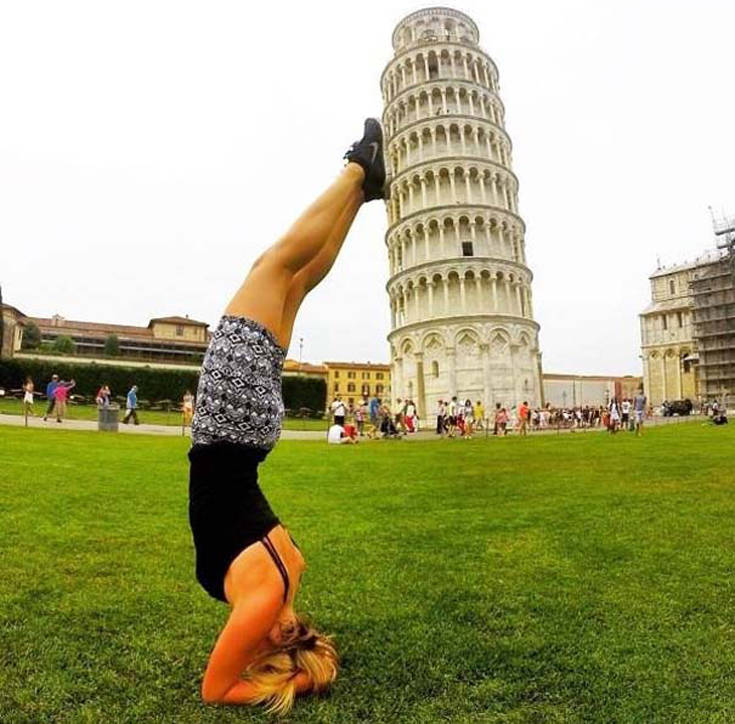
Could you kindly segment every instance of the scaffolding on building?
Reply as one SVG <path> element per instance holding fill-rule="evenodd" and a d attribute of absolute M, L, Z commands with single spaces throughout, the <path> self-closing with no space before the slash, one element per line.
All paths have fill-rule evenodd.
<path fill-rule="evenodd" d="M 714 260 L 699 267 L 692 276 L 690 283 L 693 300 L 693 333 L 697 344 L 699 360 L 698 369 L 698 396 L 703 403 L 718 400 L 726 406 L 728 395 L 735 393 L 735 217 L 719 216 L 712 215 L 714 233 L 720 252 Z"/>

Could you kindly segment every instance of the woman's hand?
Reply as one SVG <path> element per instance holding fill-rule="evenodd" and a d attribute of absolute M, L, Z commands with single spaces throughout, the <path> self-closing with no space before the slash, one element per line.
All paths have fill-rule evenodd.
<path fill-rule="evenodd" d="M 300 670 L 295 677 L 295 685 L 297 694 L 305 693 L 313 689 L 313 680 L 307 671 Z"/>

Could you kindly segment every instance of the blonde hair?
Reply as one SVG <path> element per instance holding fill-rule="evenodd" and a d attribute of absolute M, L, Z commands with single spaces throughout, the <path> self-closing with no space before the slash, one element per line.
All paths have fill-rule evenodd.
<path fill-rule="evenodd" d="M 253 704 L 267 704 L 267 712 L 274 714 L 283 715 L 291 709 L 296 695 L 296 677 L 303 672 L 307 675 L 310 685 L 306 693 L 315 693 L 325 690 L 337 678 L 339 658 L 331 637 L 321 634 L 301 619 L 297 619 L 295 626 L 282 630 L 282 641 L 278 646 L 255 660 L 244 672 L 244 678 L 252 685 L 254 693 Z"/>

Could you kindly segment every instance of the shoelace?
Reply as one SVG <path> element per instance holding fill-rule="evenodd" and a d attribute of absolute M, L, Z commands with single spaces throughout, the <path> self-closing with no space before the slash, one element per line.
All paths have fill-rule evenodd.
<path fill-rule="evenodd" d="M 358 147 L 360 142 L 356 140 L 345 153 L 343 157 L 343 159 L 347 159 L 351 156 L 350 155 L 355 153 Z"/>

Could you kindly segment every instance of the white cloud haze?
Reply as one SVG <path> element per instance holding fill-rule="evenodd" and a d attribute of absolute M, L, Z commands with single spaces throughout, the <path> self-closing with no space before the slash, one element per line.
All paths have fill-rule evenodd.
<path fill-rule="evenodd" d="M 379 76 L 392 54 L 391 33 L 398 20 L 421 5 L 388 2 L 330 3 L 152 2 L 0 2 L 0 280 L 5 300 L 30 315 L 145 325 L 150 317 L 185 313 L 214 324 L 253 260 L 339 171 L 343 151 L 361 132 L 363 117 L 382 113 Z M 527 258 L 535 275 L 534 299 L 546 372 L 640 373 L 638 314 L 649 301 L 648 275 L 657 264 L 689 260 L 713 243 L 707 205 L 735 211 L 731 28 L 735 27 L 735 4 L 726 1 L 482 2 L 472 0 L 455 6 L 478 22 L 482 46 L 497 63 L 520 189 L 520 211 L 527 224 Z M 387 361 L 388 304 L 384 286 L 387 275 L 384 205 L 374 202 L 362 209 L 330 277 L 306 300 L 297 322 L 290 356 L 298 355 L 298 337 L 304 336 L 304 360 L 341 359 Z"/>

